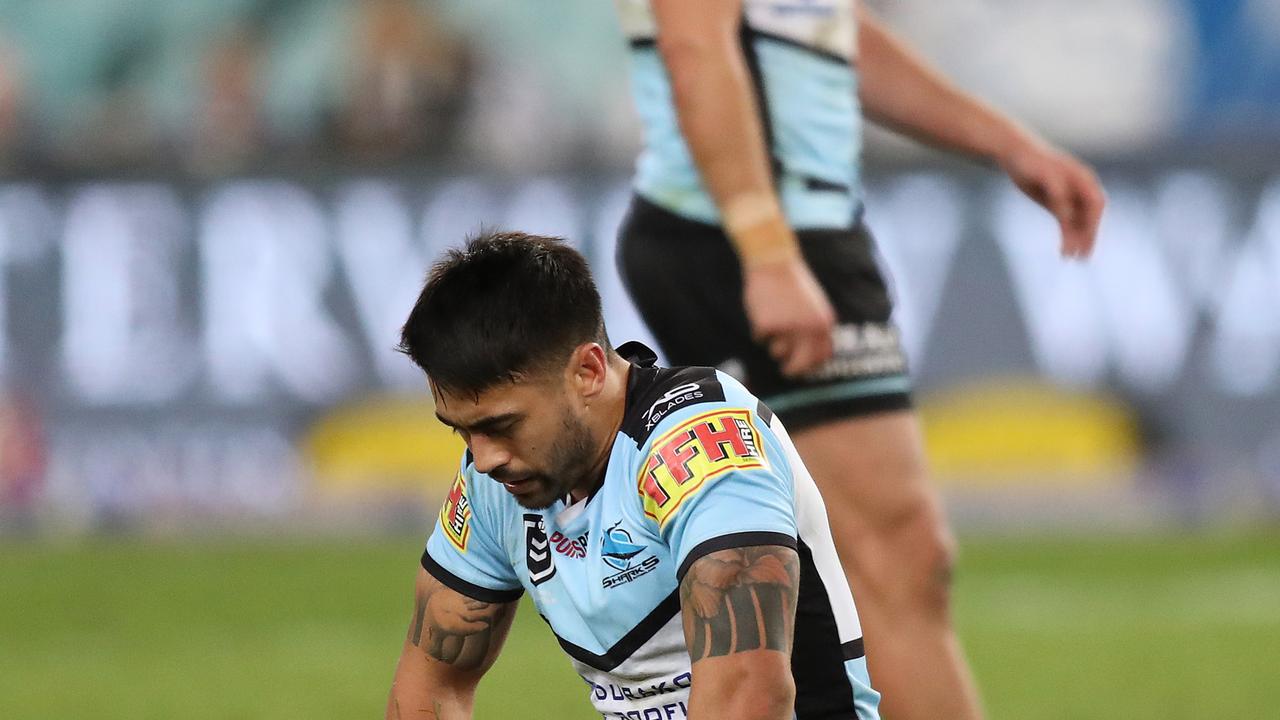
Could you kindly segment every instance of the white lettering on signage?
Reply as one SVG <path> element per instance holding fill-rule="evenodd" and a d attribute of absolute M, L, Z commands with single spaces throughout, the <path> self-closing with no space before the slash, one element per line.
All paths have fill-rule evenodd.
<path fill-rule="evenodd" d="M 872 209 L 867 221 L 876 240 L 876 248 L 888 268 L 887 276 L 895 306 L 893 317 L 902 334 L 902 343 L 908 358 L 922 359 L 926 354 L 926 346 L 963 230 L 963 198 L 957 184 L 940 175 L 919 173 L 895 180 L 869 197 L 867 206 Z"/>
<path fill-rule="evenodd" d="M 0 185 L 0 372 L 10 372 L 19 351 L 26 366 L 44 362 L 44 333 L 57 342 L 55 363 L 70 398 L 91 405 L 165 405 L 204 390 L 218 403 L 254 405 L 282 396 L 306 402 L 329 402 L 371 380 L 384 387 L 419 387 L 418 372 L 392 349 L 428 264 L 444 249 L 485 227 L 516 227 L 580 238 L 597 271 L 611 331 L 619 340 L 646 337 L 613 267 L 615 228 L 631 195 L 624 183 L 579 194 L 568 181 L 546 177 L 510 187 L 466 177 L 423 188 L 380 180 L 351 181 L 323 202 L 312 192 L 285 181 L 235 181 L 213 186 L 192 204 L 166 184 L 93 183 L 71 188 L 60 198 L 33 184 Z M 890 269 L 904 345 L 919 366 L 933 363 L 925 341 L 950 329 L 934 327 L 948 297 L 972 298 L 966 283 L 995 281 L 1012 292 L 1037 367 L 1058 382 L 1090 387 L 1111 379 L 1136 392 L 1159 393 L 1192 375 L 1225 395 L 1254 396 L 1274 391 L 1280 381 L 1280 182 L 1273 181 L 1256 200 L 1213 174 L 1180 170 L 1154 179 L 1145 187 L 1108 181 L 1110 199 L 1096 254 L 1088 263 L 1064 262 L 1058 255 L 1059 229 L 1049 216 L 1002 180 L 988 196 L 971 192 L 942 173 L 910 173 L 871 190 L 869 221 Z M 961 241 L 991 232 L 1011 282 L 986 269 L 981 277 L 951 276 Z M 23 302 L 34 272 L 59 283 L 48 292 L 60 315 L 42 331 Z M 983 323 L 984 307 L 965 307 L 945 316 Z"/>
<path fill-rule="evenodd" d="M 179 264 L 188 220 L 172 189 L 157 184 L 121 185 L 93 184 L 77 190 L 68 201 L 62 245 L 63 274 L 62 289 L 62 364 L 69 381 L 83 399 L 96 405 L 141 402 L 160 403 L 176 397 L 194 378 L 198 368 L 187 318 L 182 318 Z"/>
<path fill-rule="evenodd" d="M 408 358 L 393 350 L 408 309 L 413 306 L 431 259 L 416 240 L 408 206 L 393 184 L 380 181 L 360 181 L 348 185 L 337 196 L 335 209 L 338 246 L 343 268 L 354 302 L 356 312 L 380 379 L 386 385 L 405 389 L 421 387 L 421 373 Z"/>
<path fill-rule="evenodd" d="M 234 182 L 214 192 L 202 209 L 200 240 L 205 317 L 204 341 L 211 382 L 219 397 L 235 402 L 260 402 L 273 378 L 298 398 L 319 403 L 336 398 L 353 386 L 357 364 L 352 345 L 327 310 L 324 296 L 334 268 L 325 215 L 311 194 L 294 185 L 275 181 Z"/>

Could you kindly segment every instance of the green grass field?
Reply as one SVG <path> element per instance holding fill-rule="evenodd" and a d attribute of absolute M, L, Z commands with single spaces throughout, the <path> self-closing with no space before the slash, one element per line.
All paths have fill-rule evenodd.
<path fill-rule="evenodd" d="M 402 541 L 230 541 L 163 543 L 109 540 L 57 545 L 0 543 L 0 718 L 195 719 L 379 718 L 408 617 L 419 541 L 408 537 Z M 1280 716 L 1280 531 L 1227 536 L 1110 537 L 1103 539 L 968 539 L 963 546 L 957 592 L 957 620 L 993 720 L 1259 718 Z M 498 664 L 479 690 L 478 718 L 591 719 L 584 689 L 537 616 L 525 605 Z"/>

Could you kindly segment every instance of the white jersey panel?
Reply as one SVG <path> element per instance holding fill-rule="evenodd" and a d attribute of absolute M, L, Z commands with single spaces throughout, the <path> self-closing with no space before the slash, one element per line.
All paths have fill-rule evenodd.
<path fill-rule="evenodd" d="M 829 596 L 842 643 L 863 637 L 853 596 L 834 545 L 824 502 L 816 485 L 781 422 L 775 417 L 769 425 L 782 441 L 788 455 L 795 481 L 796 513 L 799 539 L 810 547 L 815 565 Z"/>

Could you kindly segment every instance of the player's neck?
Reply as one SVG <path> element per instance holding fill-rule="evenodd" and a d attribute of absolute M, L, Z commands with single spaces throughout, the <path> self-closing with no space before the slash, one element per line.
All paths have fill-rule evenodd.
<path fill-rule="evenodd" d="M 596 448 L 595 460 L 579 484 L 570 491 L 570 498 L 576 502 L 593 493 L 603 483 L 615 438 L 620 429 L 625 411 L 627 386 L 631 363 L 611 352 L 605 390 L 599 395 L 593 414 L 597 419 L 590 424 L 592 440 Z"/>

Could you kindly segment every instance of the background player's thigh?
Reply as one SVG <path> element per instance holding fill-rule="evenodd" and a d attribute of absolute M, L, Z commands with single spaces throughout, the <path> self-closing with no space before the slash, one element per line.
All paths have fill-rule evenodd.
<path fill-rule="evenodd" d="M 977 707 L 976 691 L 961 658 L 961 651 L 949 624 L 948 591 L 954 544 L 936 491 L 928 484 L 920 430 L 915 416 L 910 411 L 896 411 L 834 421 L 803 428 L 791 436 L 823 495 L 835 540 L 862 619 L 872 684 L 883 693 L 882 711 L 886 718 L 937 717 L 963 720 Z M 912 696 L 911 713 L 903 711 L 900 701 Z"/>

